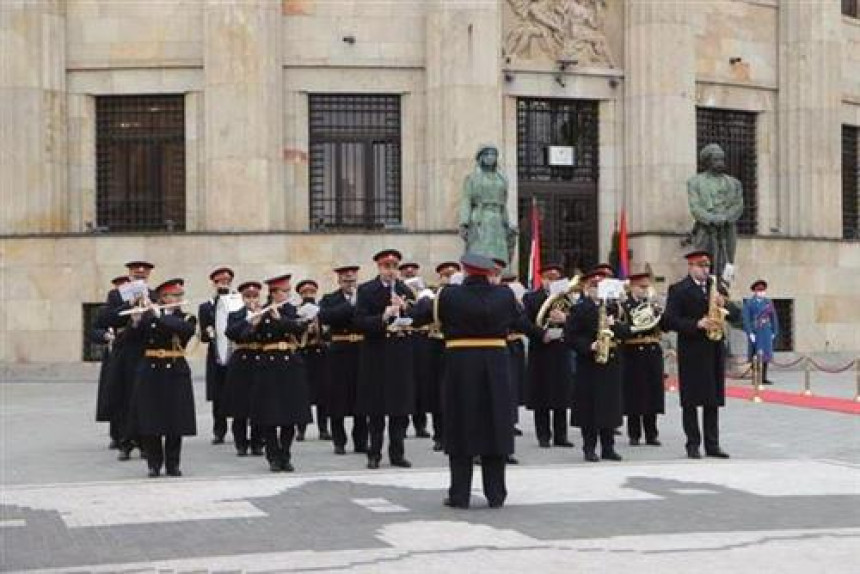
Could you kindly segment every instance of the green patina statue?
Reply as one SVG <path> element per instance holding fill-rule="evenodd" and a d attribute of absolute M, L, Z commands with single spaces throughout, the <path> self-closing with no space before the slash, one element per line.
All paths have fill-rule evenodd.
<path fill-rule="evenodd" d="M 498 150 L 496 146 L 489 144 L 480 146 L 476 154 L 476 169 L 464 180 L 459 219 L 460 235 L 465 242 L 465 252 L 476 253 L 510 263 L 516 242 L 517 232 L 510 224 L 507 208 L 508 184 L 506 177 L 498 170 Z"/>
<path fill-rule="evenodd" d="M 692 242 L 696 248 L 709 251 L 712 255 L 713 267 L 711 272 L 721 278 L 727 265 L 734 265 L 737 237 L 736 224 L 743 211 L 743 196 L 741 184 L 737 179 L 725 173 L 725 153 L 719 145 L 713 143 L 701 148 L 700 159 L 707 169 L 688 179 L 687 184 L 689 207 L 695 222 L 692 232 Z"/>

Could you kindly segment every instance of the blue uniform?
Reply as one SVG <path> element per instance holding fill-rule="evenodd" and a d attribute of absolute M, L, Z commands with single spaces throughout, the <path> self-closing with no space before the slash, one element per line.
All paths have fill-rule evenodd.
<path fill-rule="evenodd" d="M 743 305 L 743 322 L 744 330 L 747 335 L 748 345 L 748 355 L 751 358 L 760 352 L 763 362 L 769 362 L 773 356 L 773 342 L 779 331 L 778 319 L 775 307 L 769 298 L 753 296 L 749 299 L 745 299 Z M 750 335 L 754 335 L 755 341 L 751 340 Z"/>

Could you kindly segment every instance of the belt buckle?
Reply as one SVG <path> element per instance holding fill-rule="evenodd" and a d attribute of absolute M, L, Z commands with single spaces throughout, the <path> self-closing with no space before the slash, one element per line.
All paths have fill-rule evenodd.
<path fill-rule="evenodd" d="M 348 337 L 348 342 L 352 343 L 356 343 L 360 341 L 361 340 L 359 335 L 355 334 L 350 334 Z"/>
<path fill-rule="evenodd" d="M 164 359 L 167 355 L 167 351 L 164 349 L 160 349 L 156 350 L 156 357 L 160 359 Z"/>

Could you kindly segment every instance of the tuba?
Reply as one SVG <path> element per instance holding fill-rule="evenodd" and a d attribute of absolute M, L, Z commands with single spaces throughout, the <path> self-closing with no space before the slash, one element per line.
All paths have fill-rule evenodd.
<path fill-rule="evenodd" d="M 712 329 L 708 329 L 706 333 L 707 338 L 712 341 L 719 341 L 723 340 L 724 336 L 726 318 L 728 311 L 717 303 L 718 287 L 717 277 L 713 275 L 710 278 L 710 290 L 708 300 L 708 307 L 707 318 L 718 323 L 718 327 Z"/>
<path fill-rule="evenodd" d="M 576 299 L 574 296 L 582 292 L 582 287 L 580 284 L 580 276 L 576 275 L 570 280 L 569 285 L 566 291 L 550 295 L 542 305 L 536 317 L 536 325 L 543 329 L 549 328 L 550 312 L 556 309 L 568 314 Z"/>

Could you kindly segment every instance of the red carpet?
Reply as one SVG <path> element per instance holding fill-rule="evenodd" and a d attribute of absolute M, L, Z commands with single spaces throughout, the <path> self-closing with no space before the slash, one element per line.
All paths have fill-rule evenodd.
<path fill-rule="evenodd" d="M 763 402 L 777 404 L 849 414 L 860 415 L 860 403 L 850 399 L 818 396 L 804 396 L 802 393 L 765 389 L 760 392 L 760 396 Z M 754 392 L 750 385 L 741 386 L 733 385 L 726 385 L 726 396 L 731 398 L 749 400 L 753 397 Z M 667 390 L 677 386 L 677 380 L 673 377 L 667 380 Z"/>

